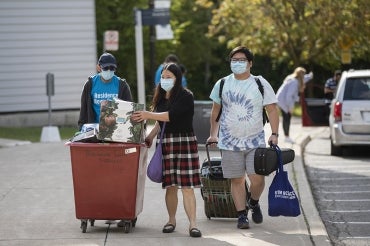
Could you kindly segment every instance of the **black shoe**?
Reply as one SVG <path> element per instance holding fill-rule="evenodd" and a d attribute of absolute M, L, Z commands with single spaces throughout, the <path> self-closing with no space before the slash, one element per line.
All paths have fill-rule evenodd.
<path fill-rule="evenodd" d="M 248 229 L 249 227 L 249 221 L 247 217 L 247 214 L 241 214 L 240 216 L 239 214 L 237 226 L 239 229 Z"/>
<path fill-rule="evenodd" d="M 261 211 L 260 206 L 261 205 L 257 204 L 253 206 L 250 204 L 248 204 L 250 210 L 251 208 L 252 212 L 252 219 L 254 223 L 259 224 L 263 222 L 263 216 Z"/>
<path fill-rule="evenodd" d="M 165 233 L 170 233 L 174 232 L 176 225 L 175 225 L 168 223 L 163 227 L 162 232 Z"/>
<path fill-rule="evenodd" d="M 193 228 L 189 230 L 189 235 L 192 237 L 201 237 L 202 235 L 200 230 L 196 228 Z"/>

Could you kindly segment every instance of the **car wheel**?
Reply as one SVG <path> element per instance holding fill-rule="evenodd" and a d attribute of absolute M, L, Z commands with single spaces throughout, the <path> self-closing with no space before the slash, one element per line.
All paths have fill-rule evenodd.
<path fill-rule="evenodd" d="M 341 146 L 335 146 L 332 142 L 331 140 L 331 155 L 334 156 L 342 156 L 343 154 L 343 150 Z"/>

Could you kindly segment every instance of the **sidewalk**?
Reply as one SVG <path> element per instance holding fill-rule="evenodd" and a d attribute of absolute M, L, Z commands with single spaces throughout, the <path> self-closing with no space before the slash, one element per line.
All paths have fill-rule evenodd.
<path fill-rule="evenodd" d="M 124 233 L 122 228 L 118 228 L 114 225 L 107 226 L 102 220 L 95 221 L 95 227 L 88 226 L 86 233 L 82 233 L 80 227 L 80 221 L 76 219 L 75 212 L 69 146 L 64 146 L 64 142 L 56 143 L 29 143 L 0 139 L 0 222 L 0 246 L 5 246 L 25 245 L 29 246 L 52 245 L 97 245 L 101 246 L 128 245 L 220 245 L 252 245 L 256 246 L 279 245 L 295 246 L 300 245 L 330 245 L 327 234 L 316 209 L 306 177 L 301 157 L 301 144 L 306 144 L 311 138 L 320 134 L 323 129 L 319 128 L 302 127 L 299 119 L 293 119 L 291 128 L 292 138 L 298 143 L 293 145 L 284 143 L 284 137 L 280 138 L 280 147 L 293 147 L 296 154 L 294 164 L 285 165 L 288 169 L 290 179 L 299 195 L 302 207 L 302 215 L 294 218 L 282 217 L 269 217 L 267 213 L 267 202 L 268 188 L 272 180 L 273 174 L 266 178 L 266 187 L 260 201 L 264 217 L 264 223 L 257 225 L 250 221 L 251 228 L 247 230 L 236 229 L 236 219 L 207 219 L 203 208 L 204 204 L 199 189 L 196 190 L 198 227 L 202 232 L 202 238 L 191 238 L 188 234 L 188 221 L 183 208 L 181 192 L 179 192 L 179 204 L 177 214 L 177 226 L 175 232 L 170 234 L 165 234 L 161 232 L 163 226 L 167 221 L 167 214 L 164 201 L 164 191 L 159 184 L 154 183 L 147 179 L 145 183 L 144 206 L 143 211 L 139 214 L 136 226 L 130 233 Z M 201 163 L 206 157 L 206 151 L 201 147 L 199 152 Z M 149 158 L 153 155 L 153 146 L 149 151 Z M 266 129 L 266 136 L 271 133 Z M 219 155 L 218 151 L 210 154 Z"/>

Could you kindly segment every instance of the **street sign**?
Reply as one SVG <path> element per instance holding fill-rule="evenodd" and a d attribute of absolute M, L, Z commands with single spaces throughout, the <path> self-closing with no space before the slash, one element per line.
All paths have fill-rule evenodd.
<path fill-rule="evenodd" d="M 351 50 L 342 50 L 341 53 L 341 60 L 342 64 L 351 64 L 351 58 L 352 58 L 351 54 Z"/>
<path fill-rule="evenodd" d="M 111 30 L 107 30 L 109 31 L 105 31 L 104 36 L 104 50 L 109 51 L 114 51 L 118 50 L 119 44 L 119 32 L 117 31 Z"/>
<path fill-rule="evenodd" d="M 157 25 L 155 26 L 156 32 L 156 39 L 159 40 L 166 40 L 173 39 L 174 37 L 173 32 L 170 25 L 169 24 L 167 25 Z"/>
<path fill-rule="evenodd" d="M 168 25 L 155 25 L 156 40 L 166 40 L 173 39 L 174 37 L 172 29 L 170 24 L 166 24 Z M 170 9 L 171 5 L 171 0 L 155 0 L 154 3 L 154 7 L 155 9 L 166 8 Z"/>
<path fill-rule="evenodd" d="M 169 8 L 157 8 L 153 9 L 149 9 L 141 10 L 142 20 L 142 25 L 164 25 L 169 24 L 170 18 L 170 13 Z"/>
<path fill-rule="evenodd" d="M 349 36 L 346 35 L 340 38 L 339 39 L 338 43 L 341 49 L 342 50 L 346 51 L 350 50 L 350 49 L 352 46 L 354 42 Z"/>

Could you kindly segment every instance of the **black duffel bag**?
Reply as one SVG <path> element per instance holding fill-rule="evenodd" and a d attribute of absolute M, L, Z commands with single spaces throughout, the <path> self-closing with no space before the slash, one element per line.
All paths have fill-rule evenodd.
<path fill-rule="evenodd" d="M 260 147 L 256 149 L 254 159 L 254 166 L 256 174 L 262 175 L 266 176 L 277 170 L 278 166 L 278 159 L 276 151 L 272 146 L 268 147 Z M 295 156 L 295 153 L 293 149 L 287 148 L 281 148 L 281 154 L 283 161 L 283 165 L 290 163 L 294 160 Z"/>

